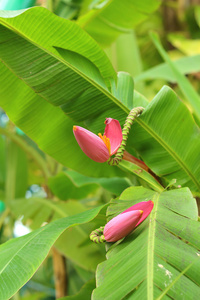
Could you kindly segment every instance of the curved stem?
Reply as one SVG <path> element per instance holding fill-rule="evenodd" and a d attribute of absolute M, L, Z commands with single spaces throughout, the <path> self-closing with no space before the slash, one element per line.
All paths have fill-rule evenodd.
<path fill-rule="evenodd" d="M 91 232 L 90 236 L 90 240 L 94 242 L 95 243 L 100 244 L 98 243 L 103 243 L 105 242 L 105 238 L 103 234 L 104 228 L 102 225 L 101 227 Z"/>
<path fill-rule="evenodd" d="M 149 168 L 144 162 L 137 158 L 133 156 L 129 153 L 126 151 L 124 151 L 123 157 L 123 161 L 124 160 L 131 162 L 140 167 L 146 171 L 149 172 Z"/>

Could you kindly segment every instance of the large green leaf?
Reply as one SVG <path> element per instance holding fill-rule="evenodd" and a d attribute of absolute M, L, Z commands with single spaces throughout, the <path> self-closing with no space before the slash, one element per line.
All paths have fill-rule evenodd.
<path fill-rule="evenodd" d="M 172 282 L 187 267 L 192 263 L 191 267 L 176 281 L 163 299 L 198 299 L 200 291 L 200 272 L 199 274 L 200 260 L 198 250 L 200 246 L 199 236 L 200 224 L 197 220 L 198 216 L 196 202 L 188 188 L 166 191 L 158 193 L 139 187 L 132 187 L 123 192 L 119 200 L 113 202 L 108 209 L 108 214 L 113 217 L 132 205 L 141 201 L 154 200 L 154 207 L 152 213 L 134 232 L 123 240 L 123 242 L 114 244 L 109 250 L 107 254 L 108 260 L 99 265 L 97 271 L 97 289 L 94 290 L 92 299 L 139 299 L 156 299 Z"/>
<path fill-rule="evenodd" d="M 98 164 L 84 155 L 74 138 L 72 131 L 74 123 L 71 119 L 67 118 L 61 110 L 47 102 L 36 94 L 34 92 L 12 73 L 2 64 L 0 64 L 0 81 L 2 85 L 2 89 L 0 91 L 0 102 L 2 107 L 4 108 L 11 120 L 36 142 L 41 149 L 61 163 L 78 171 L 86 175 L 93 176 L 114 176 L 119 175 L 118 169 L 115 167 L 113 168 L 106 164 Z"/>
<path fill-rule="evenodd" d="M 128 148 L 131 147 L 135 148 L 142 157 L 148 166 L 158 175 L 164 177 L 169 181 L 172 179 L 177 179 L 177 185 L 184 185 L 189 187 L 193 190 L 200 190 L 200 165 L 198 165 L 200 144 L 200 131 L 198 127 L 195 123 L 193 117 L 185 106 L 171 89 L 167 87 L 163 87 L 161 90 L 146 108 L 142 114 L 133 125 L 130 134 L 128 141 Z"/>
<path fill-rule="evenodd" d="M 93 37 L 100 43 L 105 46 L 111 44 L 121 33 L 125 33 L 130 32 L 133 28 L 144 20 L 159 7 L 162 1 L 154 0 L 148 0 L 150 1 L 142 0 L 123 0 L 125 1 L 117 0 L 107 0 L 103 1 L 100 1 L 100 3 L 95 4 L 92 10 L 91 10 L 86 14 L 79 18 L 78 23 L 83 28 Z"/>
<path fill-rule="evenodd" d="M 51 54 L 58 55 L 58 54 L 54 47 L 63 48 L 81 55 L 86 58 L 99 69 L 101 74 L 105 81 L 109 84 L 110 78 L 115 77 L 115 72 L 107 57 L 98 45 L 85 31 L 80 29 L 79 26 L 72 22 L 59 17 L 53 14 L 47 9 L 40 7 L 35 7 L 30 9 L 15 11 L 0 11 L 1 24 L 15 31 L 19 35 L 27 39 L 27 41 L 31 42 L 36 45 L 40 45 L 40 48 L 44 50 L 48 50 Z M 48 60 L 44 66 L 47 66 Z"/>
<path fill-rule="evenodd" d="M 4 300 L 8 299 L 13 295 L 31 278 L 47 255 L 51 247 L 63 231 L 68 228 L 73 226 L 91 221 L 98 213 L 102 207 L 97 207 L 97 208 L 84 212 L 80 214 L 65 218 L 60 219 L 53 222 L 39 229 L 34 231 L 29 234 L 22 237 L 13 239 L 7 242 L 0 246 L 1 259 L 0 262 L 0 299 Z"/>
<path fill-rule="evenodd" d="M 98 176 L 99 174 L 109 176 L 116 172 L 115 168 L 102 164 L 96 164 L 84 155 L 75 141 L 72 131 L 73 123 L 84 121 L 97 123 L 98 132 L 103 130 L 105 117 L 111 116 L 118 119 L 123 123 L 127 113 L 128 109 L 109 92 L 109 85 L 114 83 L 116 75 L 105 54 L 95 42 L 82 30 L 76 24 L 55 16 L 46 10 L 40 7 L 29 9 L 12 18 L 1 18 L 2 24 L 0 28 L 2 45 L 1 58 L 6 65 L 21 79 L 29 85 L 28 87 L 1 64 L 1 76 L 0 81 L 2 86 L 0 103 L 14 122 L 38 144 L 40 148 L 65 165 L 73 168 L 89 175 Z M 59 108 L 54 107 L 59 105 L 67 113 L 67 117 Z M 0 13 L 6 16 L 5 12 Z M 65 59 L 61 58 L 61 54 Z"/>

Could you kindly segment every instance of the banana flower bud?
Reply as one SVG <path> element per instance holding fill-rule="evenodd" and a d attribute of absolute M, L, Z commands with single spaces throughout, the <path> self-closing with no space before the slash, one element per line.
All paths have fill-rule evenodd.
<path fill-rule="evenodd" d="M 96 135 L 90 131 L 83 128 L 79 126 L 73 126 L 73 132 L 76 139 L 80 147 L 85 154 L 94 161 L 102 163 L 107 161 L 112 155 L 116 153 L 121 144 L 122 140 L 122 130 L 119 121 L 111 118 L 107 118 L 105 122 L 106 126 L 103 136 L 100 134 Z"/>
<path fill-rule="evenodd" d="M 126 210 L 112 219 L 105 225 L 103 233 L 106 242 L 115 242 L 123 238 L 133 231 L 134 227 L 135 228 L 149 215 L 153 208 L 154 203 L 150 200 L 151 201 L 137 203 Z"/>

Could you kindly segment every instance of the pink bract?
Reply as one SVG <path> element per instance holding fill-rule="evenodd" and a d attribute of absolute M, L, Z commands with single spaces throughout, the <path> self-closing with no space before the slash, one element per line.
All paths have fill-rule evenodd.
<path fill-rule="evenodd" d="M 109 151 L 102 139 L 98 136 L 91 132 L 83 128 L 78 126 L 74 126 L 73 129 L 74 134 L 77 141 L 80 147 L 85 154 L 90 158 L 95 161 L 100 163 L 105 162 L 109 159 L 110 156 Z"/>
<path fill-rule="evenodd" d="M 154 205 L 153 201 L 149 200 L 150 201 L 146 201 L 140 202 L 132 206 L 126 210 L 121 213 L 124 214 L 124 213 L 136 210 L 142 210 L 143 212 L 142 218 L 139 221 L 136 225 L 137 226 L 144 220 L 146 219 L 149 214 L 150 214 L 152 210 Z"/>
<path fill-rule="evenodd" d="M 150 201 L 146 201 L 140 202 L 132 206 L 118 215 L 112 219 L 105 225 L 104 232 L 105 240 L 108 242 L 115 242 L 123 238 L 129 234 L 135 228 L 150 214 L 152 210 L 154 205 L 153 201 L 149 200 Z"/>
<path fill-rule="evenodd" d="M 135 210 L 123 214 L 119 214 L 119 215 L 115 217 L 106 224 L 104 230 L 104 236 L 106 241 L 109 242 L 115 242 L 121 239 L 129 234 L 135 227 L 138 222 L 141 218 L 143 213 L 141 210 Z"/>
<path fill-rule="evenodd" d="M 121 127 L 119 121 L 116 120 L 111 118 L 107 118 L 105 122 L 106 126 L 105 128 L 104 135 L 109 138 L 111 146 L 111 155 L 115 154 L 116 153 L 118 149 L 121 144 L 122 140 L 122 132 Z"/>
<path fill-rule="evenodd" d="M 119 147 L 120 147 L 122 140 L 122 132 L 121 127 L 118 121 L 114 119 L 110 118 L 107 118 L 105 122 L 106 125 L 105 130 L 103 137 L 101 135 L 99 136 L 96 135 L 90 131 L 79 126 L 73 126 L 73 129 L 74 135 L 80 147 L 85 154 L 94 161 L 102 163 L 107 161 L 111 155 L 115 154 Z"/>

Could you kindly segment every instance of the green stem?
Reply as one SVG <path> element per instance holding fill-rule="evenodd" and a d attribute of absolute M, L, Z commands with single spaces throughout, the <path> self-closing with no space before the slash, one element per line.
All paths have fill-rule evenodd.
<path fill-rule="evenodd" d="M 115 155 L 115 157 L 110 157 L 109 161 L 108 159 L 108 164 L 113 165 L 118 165 L 122 159 L 123 157 L 129 132 L 132 125 L 136 117 L 137 117 L 143 112 L 144 108 L 142 107 L 136 107 L 138 108 L 133 108 L 130 112 L 125 122 L 122 132 L 122 141 L 120 146 Z"/>
<path fill-rule="evenodd" d="M 91 232 L 90 236 L 90 240 L 94 242 L 95 243 L 100 244 L 98 243 L 103 243 L 105 242 L 105 238 L 103 234 L 104 229 L 105 228 L 101 226 L 101 227 Z"/>
<path fill-rule="evenodd" d="M 46 180 L 51 176 L 51 175 L 47 167 L 46 162 L 36 150 L 34 150 L 34 148 L 28 145 L 22 138 L 17 136 L 17 135 L 12 133 L 5 129 L 1 128 L 0 129 L 0 134 L 7 136 L 9 138 L 21 148 L 31 157 L 32 157 L 41 169 L 43 173 Z"/>

